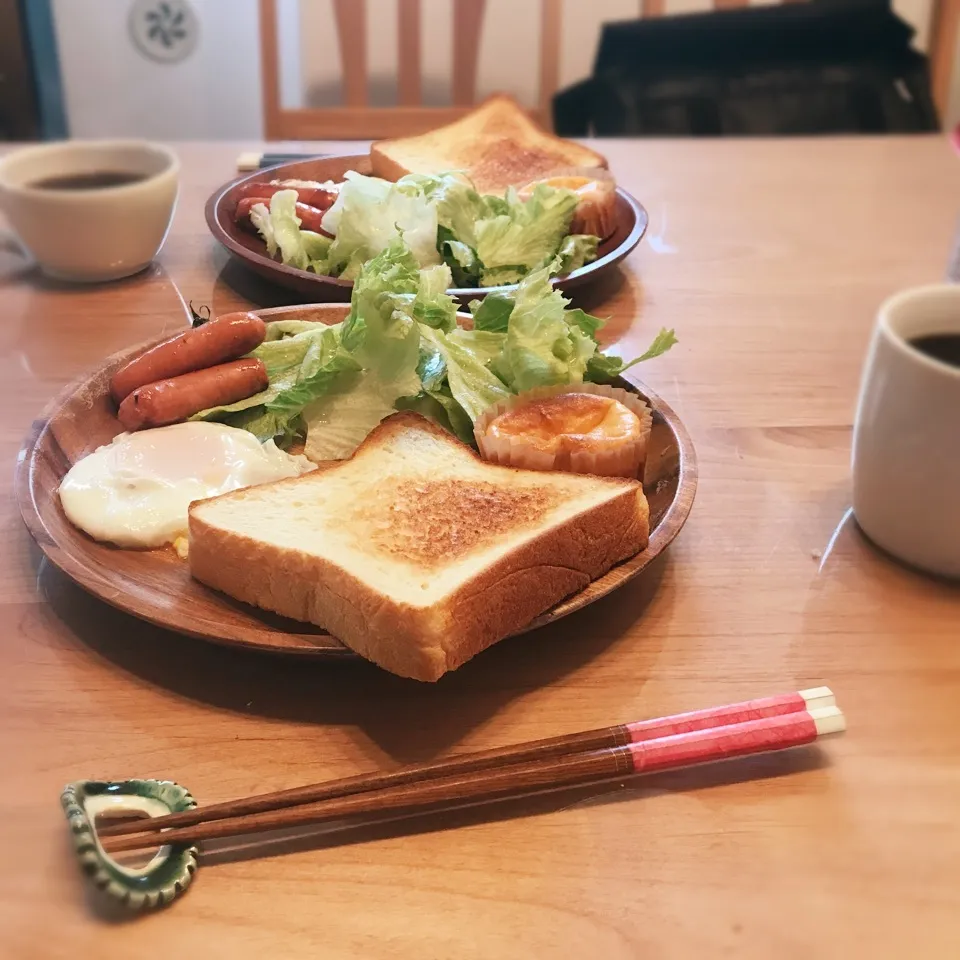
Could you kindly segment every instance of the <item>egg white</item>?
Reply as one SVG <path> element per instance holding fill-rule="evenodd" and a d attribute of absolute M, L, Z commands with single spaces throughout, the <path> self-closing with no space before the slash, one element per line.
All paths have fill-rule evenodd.
<path fill-rule="evenodd" d="M 58 492 L 67 519 L 95 539 L 123 547 L 150 548 L 170 543 L 186 532 L 189 503 L 245 487 L 300 475 L 316 468 L 306 457 L 290 455 L 279 449 L 272 440 L 262 444 L 250 432 L 217 423 L 189 422 L 122 435 L 77 462 L 64 477 Z"/>

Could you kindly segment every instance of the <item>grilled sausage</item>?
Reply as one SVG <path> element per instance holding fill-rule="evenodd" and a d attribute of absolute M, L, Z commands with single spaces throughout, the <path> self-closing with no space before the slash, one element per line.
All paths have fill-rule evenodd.
<path fill-rule="evenodd" d="M 118 405 L 136 388 L 241 357 L 262 343 L 266 335 L 265 323 L 253 313 L 237 313 L 224 315 L 201 326 L 184 332 L 154 347 L 125 365 L 115 372 L 110 381 L 110 393 Z"/>
<path fill-rule="evenodd" d="M 295 206 L 297 217 L 301 220 L 301 228 L 329 236 L 331 235 L 322 229 L 322 219 L 325 211 L 298 201 Z M 247 197 L 240 200 L 235 211 L 235 220 L 244 226 L 251 225 L 250 216 L 250 211 L 255 204 L 262 203 L 269 207 L 269 199 L 262 197 Z"/>
<path fill-rule="evenodd" d="M 268 386 L 268 376 L 263 362 L 255 358 L 244 358 L 138 387 L 129 394 L 120 405 L 118 419 L 125 430 L 134 431 L 148 427 L 157 427 L 183 421 L 202 410 L 239 401 L 262 391 Z"/>
<path fill-rule="evenodd" d="M 338 192 L 334 185 L 311 181 L 286 180 L 254 181 L 243 184 L 237 191 L 238 202 L 248 198 L 257 198 L 265 202 L 277 192 L 291 188 L 297 192 L 299 202 L 323 211 L 329 208 L 337 198 Z"/>

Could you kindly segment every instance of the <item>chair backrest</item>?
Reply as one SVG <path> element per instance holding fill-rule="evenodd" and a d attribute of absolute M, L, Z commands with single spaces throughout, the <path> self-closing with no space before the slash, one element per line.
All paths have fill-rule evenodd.
<path fill-rule="evenodd" d="M 343 105 L 336 107 L 288 109 L 281 104 L 279 74 L 279 51 L 276 0 L 259 0 L 265 137 L 272 140 L 331 139 L 365 139 L 412 135 L 449 122 L 466 113 L 475 103 L 481 34 L 486 0 L 452 0 L 453 22 L 452 107 L 425 106 L 422 102 L 421 51 L 421 0 L 398 0 L 398 50 L 397 107 L 376 107 L 369 104 L 366 0 L 332 0 L 343 75 Z M 562 0 L 541 0 L 538 107 L 532 112 L 537 119 L 549 126 L 551 99 L 558 86 Z"/>
<path fill-rule="evenodd" d="M 486 0 L 453 0 L 453 45 L 452 107 L 424 106 L 422 102 L 421 49 L 421 0 L 397 0 L 398 74 L 396 107 L 369 106 L 366 31 L 368 9 L 366 0 L 332 0 L 343 69 L 343 105 L 339 107 L 286 109 L 281 104 L 276 0 L 259 0 L 265 136 L 269 139 L 363 139 L 411 135 L 451 121 L 465 113 L 475 102 L 481 36 Z M 960 0 L 930 0 L 929 29 L 926 46 L 930 62 L 932 92 L 941 117 L 947 118 L 960 26 Z M 531 113 L 547 127 L 551 121 L 550 101 L 559 86 L 561 35 L 563 0 L 540 0 L 540 51 L 538 105 Z M 638 0 L 638 13 L 648 18 L 668 13 L 669 0 Z M 746 7 L 750 0 L 711 0 L 715 9 Z"/>
<path fill-rule="evenodd" d="M 953 77 L 956 65 L 958 32 L 960 28 L 960 0 L 932 0 L 927 50 L 930 63 L 932 93 L 943 124 L 947 122 Z"/>

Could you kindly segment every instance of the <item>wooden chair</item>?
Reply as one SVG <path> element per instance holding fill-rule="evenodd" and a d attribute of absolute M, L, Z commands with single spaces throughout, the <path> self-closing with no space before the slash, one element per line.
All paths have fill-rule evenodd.
<path fill-rule="evenodd" d="M 452 121 L 467 112 L 475 103 L 480 40 L 486 0 L 453 0 L 453 52 L 452 107 L 423 106 L 421 96 L 421 0 L 398 0 L 398 105 L 394 107 L 370 107 L 368 100 L 368 63 L 366 44 L 367 0 L 332 0 L 343 67 L 343 107 L 284 109 L 280 97 L 276 0 L 259 0 L 265 138 L 272 140 L 363 139 L 412 135 Z M 562 0 L 541 0 L 541 46 L 538 107 L 532 112 L 539 121 L 549 124 L 551 99 L 559 82 L 559 53 Z"/>
<path fill-rule="evenodd" d="M 958 33 L 960 26 L 960 0 L 932 0 L 927 50 L 930 63 L 932 92 L 942 123 L 948 116 L 951 86 L 955 68 Z"/>
<path fill-rule="evenodd" d="M 421 103 L 420 0 L 398 0 L 398 105 L 394 107 L 371 107 L 368 102 L 366 32 L 367 0 L 333 0 L 343 71 L 344 106 L 318 109 L 283 109 L 280 99 L 276 0 L 259 0 L 265 136 L 270 140 L 359 139 L 412 135 L 452 121 L 467 111 L 475 102 L 480 39 L 486 0 L 453 0 L 453 50 L 452 107 L 427 107 Z M 947 117 L 960 19 L 960 0 L 930 0 L 930 23 L 927 46 L 933 96 L 941 117 Z M 550 101 L 558 87 L 563 0 L 541 0 L 541 44 L 538 105 L 532 113 L 542 124 L 550 126 Z M 667 13 L 668 0 L 638 0 L 638 13 L 649 18 Z M 716 9 L 747 6 L 750 0 L 712 0 Z"/>

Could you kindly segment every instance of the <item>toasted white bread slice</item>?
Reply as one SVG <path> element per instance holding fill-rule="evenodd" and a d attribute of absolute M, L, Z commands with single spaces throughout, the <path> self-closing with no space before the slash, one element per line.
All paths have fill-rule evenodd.
<path fill-rule="evenodd" d="M 459 120 L 419 136 L 377 141 L 371 146 L 370 155 L 373 175 L 393 181 L 409 173 L 439 173 L 449 171 L 463 171 L 469 176 L 480 193 L 502 194 L 508 186 L 520 186 L 572 167 L 607 167 L 607 161 L 599 154 L 579 144 L 559 138 L 542 130 L 514 100 L 504 95 L 495 95 Z"/>
<path fill-rule="evenodd" d="M 190 505 L 189 562 L 194 578 L 234 598 L 286 616 L 322 626 L 361 655 L 402 676 L 432 682 L 497 641 L 527 625 L 536 616 L 648 544 L 648 507 L 640 484 L 634 480 L 527 471 L 489 464 L 443 429 L 415 413 L 405 412 L 386 418 L 350 459 L 300 478 L 252 487 Z"/>

